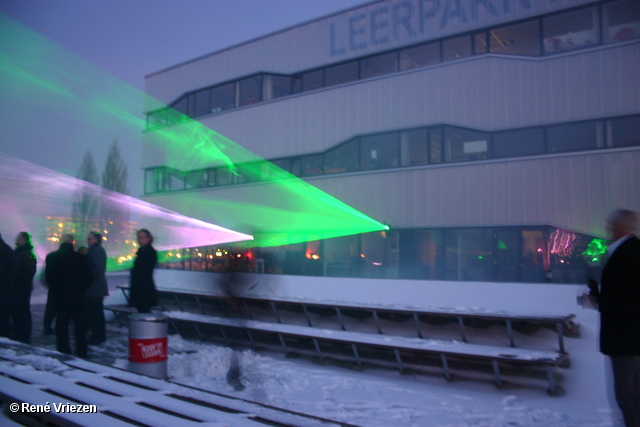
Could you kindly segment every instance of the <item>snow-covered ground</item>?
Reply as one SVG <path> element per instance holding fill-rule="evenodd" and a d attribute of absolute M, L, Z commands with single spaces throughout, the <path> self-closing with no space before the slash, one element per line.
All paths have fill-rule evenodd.
<path fill-rule="evenodd" d="M 580 337 L 564 339 L 572 362 L 568 369 L 557 369 L 564 392 L 561 396 L 549 396 L 545 391 L 546 382 L 536 378 L 516 377 L 499 390 L 491 382 L 491 377 L 474 376 L 471 372 L 462 371 L 451 381 L 446 381 L 439 371 L 403 374 L 391 369 L 371 367 L 357 368 L 355 364 L 319 362 L 309 357 L 288 358 L 279 353 L 247 350 L 235 350 L 240 366 L 240 380 L 245 389 L 237 390 L 227 383 L 227 374 L 234 350 L 223 346 L 186 340 L 177 335 L 169 336 L 169 374 L 172 381 L 279 407 L 364 426 L 616 426 L 618 414 L 610 405 L 606 390 L 605 359 L 597 350 L 598 315 L 595 311 L 582 309 L 575 304 L 576 287 L 567 285 L 479 284 L 444 282 L 429 285 L 424 282 L 418 293 L 422 297 L 410 299 L 413 304 L 449 305 L 456 300 L 458 307 L 477 307 L 491 310 L 506 309 L 528 313 L 546 310 L 562 314 L 576 313 L 581 331 Z M 127 329 L 109 325 L 109 339 L 105 344 L 92 348 L 92 359 L 110 363 L 117 367 L 127 368 Z M 518 347 L 552 350 L 558 345 L 553 331 L 542 329 L 531 335 L 515 333 Z M 496 325 L 486 329 L 468 331 L 471 340 L 482 345 L 504 340 L 504 328 Z M 370 299 L 384 303 L 383 292 L 379 289 L 367 294 Z M 397 296 L 397 285 L 385 300 L 394 303 L 404 303 Z M 405 282 L 398 286 L 410 287 L 417 284 Z M 278 286 L 269 291 L 278 297 Z M 323 299 L 316 289 L 315 298 Z M 338 299 L 329 287 L 333 299 Z"/>

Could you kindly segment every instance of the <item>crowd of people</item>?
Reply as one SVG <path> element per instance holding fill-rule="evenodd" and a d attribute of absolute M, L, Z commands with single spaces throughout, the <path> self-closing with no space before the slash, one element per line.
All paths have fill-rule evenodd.
<path fill-rule="evenodd" d="M 106 276 L 107 254 L 102 246 L 103 238 L 99 232 L 93 231 L 87 235 L 87 247 L 75 248 L 76 241 L 71 234 L 64 234 L 60 240 L 60 248 L 46 255 L 43 284 L 48 288 L 48 293 L 43 322 L 43 335 L 55 334 L 57 351 L 71 355 L 69 327 L 73 323 L 76 353 L 81 358 L 88 358 L 88 346 L 102 344 L 106 339 L 106 328 L 103 307 L 103 298 L 109 294 Z M 0 237 L 0 336 L 29 344 L 31 340 L 32 320 L 30 301 L 36 269 L 37 259 L 31 235 L 27 232 L 19 232 L 16 238 L 14 250 Z M 157 303 L 153 271 L 157 264 L 157 254 L 152 245 L 153 237 L 148 230 L 142 229 L 137 232 L 139 247 L 130 278 L 130 305 L 142 313 L 148 313 Z"/>

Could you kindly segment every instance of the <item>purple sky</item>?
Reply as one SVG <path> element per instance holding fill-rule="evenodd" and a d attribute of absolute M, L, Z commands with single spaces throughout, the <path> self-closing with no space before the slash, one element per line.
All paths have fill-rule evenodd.
<path fill-rule="evenodd" d="M 0 0 L 0 12 L 29 27 L 119 78 L 143 90 L 144 76 L 168 67 L 257 37 L 368 2 L 364 0 L 71 0 Z M 50 126 L 37 112 L 19 111 L 23 118 L 26 113 L 38 117 L 39 126 L 18 129 L 11 125 L 17 121 L 4 109 L 0 118 L 0 129 L 11 138 L 0 141 L 0 151 L 66 173 L 75 174 L 85 151 L 91 149 L 99 171 L 103 168 L 108 147 L 115 135 L 97 132 L 91 142 L 74 141 L 68 132 L 77 124 L 56 122 Z M 131 195 L 138 196 L 142 191 L 140 164 L 140 141 L 121 139 L 120 144 L 128 164 L 130 179 L 129 186 Z"/>

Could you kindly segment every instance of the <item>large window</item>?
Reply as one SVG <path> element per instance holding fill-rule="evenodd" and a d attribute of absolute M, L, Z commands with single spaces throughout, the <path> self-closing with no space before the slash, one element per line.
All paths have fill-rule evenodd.
<path fill-rule="evenodd" d="M 344 144 L 329 152 L 325 155 L 324 166 L 324 173 L 328 174 L 350 172 L 358 171 L 359 153 L 359 139 L 356 139 Z"/>
<path fill-rule="evenodd" d="M 302 171 L 304 176 L 312 176 L 319 175 L 323 173 L 323 155 L 311 155 L 309 156 L 304 156 L 302 159 Z"/>
<path fill-rule="evenodd" d="M 547 140 L 549 152 L 553 153 L 575 151 L 593 149 L 597 148 L 597 139 L 598 141 L 596 122 L 584 122 L 582 123 L 573 123 L 549 127 L 547 131 Z"/>
<path fill-rule="evenodd" d="M 638 116 L 616 119 L 610 121 L 609 123 L 612 145 L 616 147 L 622 147 L 627 146 L 640 145 L 640 117 Z"/>
<path fill-rule="evenodd" d="M 326 69 L 326 86 L 330 86 L 348 82 L 353 81 L 358 79 L 358 62 L 351 62 Z"/>
<path fill-rule="evenodd" d="M 402 166 L 414 166 L 427 164 L 429 163 L 428 154 L 428 139 L 427 129 L 419 129 L 417 130 L 408 131 L 400 133 L 401 143 Z"/>
<path fill-rule="evenodd" d="M 636 0 L 625 0 L 603 5 L 603 14 L 604 42 L 609 43 L 620 42 L 633 39 L 640 37 L 640 3 Z"/>
<path fill-rule="evenodd" d="M 360 61 L 361 69 L 361 78 L 363 79 L 391 73 L 398 71 L 398 58 L 396 53 L 391 53 L 365 59 Z"/>
<path fill-rule="evenodd" d="M 196 171 L 187 173 L 185 176 L 186 189 L 200 188 L 207 187 L 209 181 L 208 177 L 208 173 L 207 169 L 202 171 Z"/>
<path fill-rule="evenodd" d="M 471 36 L 465 36 L 446 40 L 442 42 L 442 55 L 443 61 L 455 60 L 471 56 Z"/>
<path fill-rule="evenodd" d="M 440 49 L 440 43 L 438 42 L 428 44 L 419 46 L 401 51 L 400 54 L 400 70 L 405 70 L 424 67 L 433 64 L 441 62 Z"/>
<path fill-rule="evenodd" d="M 273 75 L 265 75 L 265 89 L 267 92 L 266 99 L 276 99 L 291 94 L 292 90 L 291 85 L 291 78 L 287 76 Z"/>
<path fill-rule="evenodd" d="M 381 134 L 361 138 L 361 153 L 360 157 L 361 163 L 361 170 L 370 170 L 394 168 L 400 166 L 400 153 L 399 134 L 395 132 L 391 133 Z"/>
<path fill-rule="evenodd" d="M 257 76 L 239 81 L 239 105 L 242 106 L 254 104 L 260 102 L 262 99 L 262 76 Z"/>
<path fill-rule="evenodd" d="M 308 72 L 303 75 L 303 91 L 308 91 L 318 89 L 324 87 L 323 74 L 323 70 L 318 70 L 316 71 Z"/>
<path fill-rule="evenodd" d="M 537 128 L 533 129 L 527 129 L 498 132 L 493 135 L 493 158 L 503 158 L 525 156 L 539 154 L 543 154 L 545 150 L 544 143 L 544 128 Z"/>
<path fill-rule="evenodd" d="M 211 113 L 211 93 L 209 89 L 198 91 L 195 97 L 196 101 L 195 116 L 201 116 L 206 115 Z"/>
<path fill-rule="evenodd" d="M 545 53 L 550 53 L 564 51 L 593 45 L 599 42 L 599 38 L 597 12 L 597 8 L 589 8 L 550 17 L 543 19 L 543 40 Z"/>
<path fill-rule="evenodd" d="M 445 141 L 446 145 L 447 161 L 452 162 L 474 160 L 479 160 L 488 158 L 489 150 L 489 141 L 490 135 L 487 133 L 459 128 L 445 127 Z"/>
<path fill-rule="evenodd" d="M 490 51 L 494 53 L 535 56 L 540 55 L 540 46 L 539 23 L 537 20 L 512 26 L 499 28 L 493 30 L 489 32 L 490 36 Z"/>
<path fill-rule="evenodd" d="M 236 83 L 230 83 L 224 85 L 215 87 L 211 89 L 211 112 L 215 113 L 231 109 L 235 107 L 235 91 Z"/>

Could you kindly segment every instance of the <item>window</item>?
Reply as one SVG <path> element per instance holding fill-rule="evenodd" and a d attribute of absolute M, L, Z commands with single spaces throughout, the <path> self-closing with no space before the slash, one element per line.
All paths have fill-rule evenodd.
<path fill-rule="evenodd" d="M 246 79 L 239 81 L 239 106 L 251 105 L 260 102 L 262 99 L 262 76 L 257 76 Z"/>
<path fill-rule="evenodd" d="M 480 54 L 487 53 L 488 49 L 487 37 L 487 33 L 486 32 L 482 32 L 474 35 L 473 42 L 474 40 L 474 54 Z"/>
<path fill-rule="evenodd" d="M 227 185 L 232 184 L 234 175 L 231 171 L 229 167 L 221 167 L 216 170 L 216 185 Z"/>
<path fill-rule="evenodd" d="M 400 70 L 405 70 L 423 67 L 440 62 L 440 44 L 436 42 L 404 50 L 400 52 Z"/>
<path fill-rule="evenodd" d="M 301 176 L 302 172 L 302 162 L 301 158 L 293 158 L 295 159 L 291 159 L 291 171 L 290 169 L 291 174 L 298 177 Z"/>
<path fill-rule="evenodd" d="M 187 115 L 188 109 L 188 98 L 185 96 L 180 99 L 172 105 L 172 108 L 176 111 L 184 115 Z"/>
<path fill-rule="evenodd" d="M 195 96 L 194 94 L 190 94 L 187 99 L 188 105 L 188 114 L 186 114 L 190 117 L 195 117 L 195 111 L 196 113 L 195 104 Z"/>
<path fill-rule="evenodd" d="M 550 53 L 564 51 L 593 45 L 599 42 L 597 11 L 596 8 L 588 8 L 543 19 L 544 49 L 544 53 Z"/>
<path fill-rule="evenodd" d="M 167 125 L 166 115 L 167 117 L 167 108 L 162 110 L 158 110 L 148 114 L 147 129 L 153 129 Z"/>
<path fill-rule="evenodd" d="M 443 131 L 441 127 L 438 127 L 429 129 L 430 143 L 429 142 L 430 163 L 438 163 L 443 162 Z"/>
<path fill-rule="evenodd" d="M 540 46 L 539 21 L 536 20 L 512 26 L 500 28 L 490 31 L 490 51 L 494 53 L 535 56 L 540 55 Z"/>
<path fill-rule="evenodd" d="M 324 87 L 323 78 L 323 70 L 318 70 L 316 71 L 308 72 L 303 75 L 303 91 L 308 91 L 318 89 Z"/>
<path fill-rule="evenodd" d="M 323 155 L 309 155 L 311 156 L 306 156 L 302 157 L 303 173 L 304 176 L 310 176 L 321 175 L 323 171 Z"/>
<path fill-rule="evenodd" d="M 302 76 L 299 75 L 297 76 L 292 77 L 292 93 L 298 93 L 302 92 L 303 88 L 303 80 Z"/>
<path fill-rule="evenodd" d="M 608 4 L 603 6 L 603 14 L 604 42 L 609 43 L 620 42 L 633 39 L 640 37 L 640 3 L 636 0 L 626 0 Z"/>
<path fill-rule="evenodd" d="M 266 95 L 266 99 L 276 99 L 288 95 L 292 93 L 291 88 L 291 78 L 287 76 L 269 75 L 265 75 L 265 85 L 267 93 Z"/>
<path fill-rule="evenodd" d="M 152 194 L 163 190 L 159 186 L 159 181 L 160 175 L 157 167 L 152 169 L 145 170 L 145 174 L 144 189 L 145 194 Z"/>
<path fill-rule="evenodd" d="M 165 167 L 163 172 L 164 178 L 164 191 L 169 191 L 184 190 L 185 186 L 185 174 L 177 170 L 170 169 Z"/>
<path fill-rule="evenodd" d="M 186 173 L 185 177 L 186 189 L 201 188 L 208 186 L 208 170 L 198 171 L 190 172 Z"/>
<path fill-rule="evenodd" d="M 199 91 L 196 95 L 196 104 L 195 115 L 196 117 L 206 115 L 211 113 L 211 91 L 207 89 L 208 90 Z"/>
<path fill-rule="evenodd" d="M 635 116 L 631 117 L 611 120 L 609 125 L 611 130 L 611 135 L 612 145 L 615 147 L 620 147 L 640 145 L 640 116 Z"/>
<path fill-rule="evenodd" d="M 446 280 L 483 281 L 489 281 L 493 280 L 493 257 L 492 250 L 493 242 L 491 229 L 451 229 L 446 231 L 445 236 L 445 270 Z"/>
<path fill-rule="evenodd" d="M 489 146 L 489 141 L 490 135 L 486 133 L 482 132 L 465 129 L 449 127 L 445 127 L 445 137 L 447 160 L 451 162 L 473 160 L 479 160 L 488 158 Z"/>
<path fill-rule="evenodd" d="M 327 174 L 350 172 L 359 171 L 359 139 L 356 139 L 342 145 L 331 151 L 325 154 L 324 171 Z"/>
<path fill-rule="evenodd" d="M 544 129 L 538 128 L 536 129 L 527 129 L 498 132 L 493 135 L 493 158 L 505 158 L 541 154 L 545 152 L 544 139 Z"/>
<path fill-rule="evenodd" d="M 443 53 L 442 55 L 443 61 L 455 60 L 467 57 L 471 55 L 471 36 L 464 36 L 460 37 L 443 41 Z"/>
<path fill-rule="evenodd" d="M 208 186 L 215 186 L 216 184 L 216 169 L 209 169 L 208 172 L 208 183 L 207 181 Z"/>
<path fill-rule="evenodd" d="M 597 148 L 597 134 L 595 122 L 585 122 L 583 123 L 575 123 L 549 127 L 547 131 L 548 150 L 552 153 L 574 151 L 593 149 Z"/>
<path fill-rule="evenodd" d="M 392 53 L 365 59 L 360 61 L 361 69 L 361 78 L 363 79 L 396 72 L 398 68 L 398 64 L 397 53 Z"/>
<path fill-rule="evenodd" d="M 418 130 L 408 131 L 400 133 L 401 143 L 402 166 L 413 166 L 427 164 L 429 163 L 428 158 L 428 135 L 426 129 L 420 129 Z"/>
<path fill-rule="evenodd" d="M 231 83 L 220 86 L 211 89 L 211 112 L 216 113 L 230 109 L 235 108 L 235 83 Z"/>
<path fill-rule="evenodd" d="M 356 80 L 358 79 L 358 62 L 350 62 L 352 63 L 343 64 L 326 69 L 326 86 L 330 86 L 344 83 Z"/>
<path fill-rule="evenodd" d="M 400 166 L 399 139 L 399 134 L 395 132 L 364 137 L 361 140 L 361 170 L 369 170 L 393 168 Z"/>

